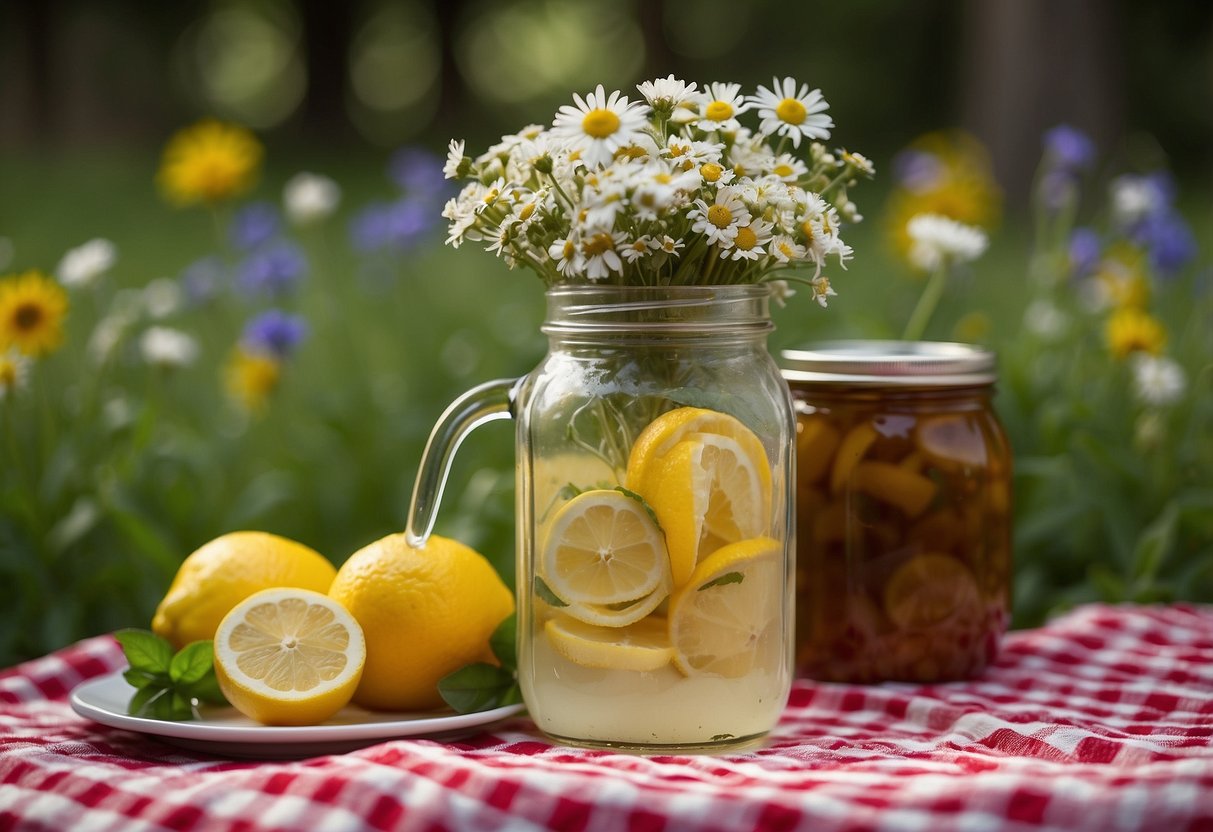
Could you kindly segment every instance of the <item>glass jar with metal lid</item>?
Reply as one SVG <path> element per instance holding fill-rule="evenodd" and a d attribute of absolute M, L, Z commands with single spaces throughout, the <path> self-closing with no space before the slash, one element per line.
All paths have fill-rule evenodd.
<path fill-rule="evenodd" d="M 994 658 L 1010 614 L 1011 452 L 991 402 L 995 373 L 994 353 L 967 345 L 935 342 L 842 341 L 819 343 L 802 350 L 783 351 L 782 367 L 797 409 L 797 467 L 796 664 L 799 673 L 822 680 L 864 682 L 887 680 L 928 682 L 974 677 Z"/>

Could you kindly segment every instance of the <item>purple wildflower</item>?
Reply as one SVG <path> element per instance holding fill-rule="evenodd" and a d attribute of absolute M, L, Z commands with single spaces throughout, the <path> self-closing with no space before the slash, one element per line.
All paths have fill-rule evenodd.
<path fill-rule="evenodd" d="M 434 214 L 426 201 L 406 198 L 393 203 L 381 203 L 368 206 L 353 219 L 350 226 L 350 234 L 354 247 L 365 253 L 388 251 L 402 253 L 420 242 L 435 225 Z"/>
<path fill-rule="evenodd" d="M 217 256 L 209 256 L 196 261 L 185 268 L 180 277 L 180 282 L 188 302 L 193 305 L 203 305 L 215 297 L 222 289 L 227 277 L 225 266 Z"/>
<path fill-rule="evenodd" d="M 233 246 L 240 251 L 250 251 L 269 241 L 279 233 L 281 226 L 281 220 L 278 212 L 274 206 L 266 202 L 255 202 L 241 208 L 234 216 L 229 227 L 229 238 Z"/>
<path fill-rule="evenodd" d="M 1084 277 L 1093 274 L 1100 261 L 1102 252 L 1102 244 L 1098 234 L 1093 229 L 1085 227 L 1079 227 L 1072 232 L 1069 244 L 1069 258 L 1072 275 L 1076 277 Z"/>
<path fill-rule="evenodd" d="M 441 198 L 450 186 L 443 173 L 443 159 L 425 150 L 413 147 L 399 150 L 392 158 L 389 164 L 389 176 L 407 195 L 429 200 Z"/>
<path fill-rule="evenodd" d="M 239 268 L 237 279 L 237 286 L 249 295 L 260 294 L 278 296 L 290 292 L 307 271 L 307 261 L 298 247 L 288 242 L 280 241 L 261 248 L 249 255 Z"/>
<path fill-rule="evenodd" d="M 915 193 L 926 192 L 937 186 L 943 178 L 945 171 L 942 161 L 934 154 L 913 150 L 906 150 L 897 154 L 893 160 L 893 167 L 895 176 L 901 186 Z"/>
<path fill-rule="evenodd" d="M 1050 213 L 1054 214 L 1076 201 L 1078 196 L 1078 181 L 1072 172 L 1061 169 L 1046 170 L 1040 178 L 1037 187 L 1037 195 L 1044 208 Z"/>
<path fill-rule="evenodd" d="M 1096 148 L 1091 139 L 1083 132 L 1068 125 L 1060 125 L 1045 132 L 1043 138 L 1044 149 L 1046 160 L 1058 170 L 1074 173 L 1092 167 L 1096 158 Z"/>
<path fill-rule="evenodd" d="M 244 346 L 251 351 L 264 353 L 281 360 L 286 359 L 302 341 L 307 336 L 308 328 L 306 321 L 300 316 L 292 315 L 277 309 L 271 309 L 251 320 L 244 329 L 241 341 Z"/>
<path fill-rule="evenodd" d="M 1130 233 L 1133 240 L 1147 249 L 1152 266 L 1163 277 L 1171 277 L 1195 258 L 1197 251 L 1195 238 L 1186 220 L 1177 212 L 1168 210 L 1145 217 Z"/>

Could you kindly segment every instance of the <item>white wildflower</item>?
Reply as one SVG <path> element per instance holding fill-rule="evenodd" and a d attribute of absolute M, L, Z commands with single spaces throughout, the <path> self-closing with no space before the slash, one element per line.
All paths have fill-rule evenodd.
<path fill-rule="evenodd" d="M 109 240 L 98 238 L 89 241 L 65 253 L 55 271 L 62 285 L 73 288 L 80 288 L 92 285 L 114 265 L 117 256 L 116 247 Z"/>
<path fill-rule="evenodd" d="M 26 386 L 30 370 L 31 360 L 14 349 L 9 349 L 8 351 L 0 353 L 0 401 Z"/>
<path fill-rule="evenodd" d="M 749 224 L 751 217 L 737 189 L 732 186 L 725 186 L 718 190 L 712 205 L 708 205 L 703 199 L 695 200 L 693 209 L 687 215 L 692 221 L 692 231 L 703 234 L 707 243 L 728 247 L 736 237 L 740 226 Z"/>
<path fill-rule="evenodd" d="M 811 287 L 813 291 L 813 299 L 823 308 L 828 307 L 828 298 L 836 295 L 836 293 L 832 288 L 828 277 L 819 273 L 811 282 Z"/>
<path fill-rule="evenodd" d="M 905 228 L 912 241 L 910 260 L 920 269 L 931 271 L 946 263 L 965 263 L 974 261 L 984 253 L 988 245 L 988 237 L 981 229 L 958 222 L 950 218 L 936 214 L 920 214 L 911 218 Z"/>
<path fill-rule="evenodd" d="M 786 307 L 787 300 L 794 296 L 796 292 L 789 282 L 785 280 L 771 280 L 766 282 L 771 288 L 771 299 L 781 308 Z"/>
<path fill-rule="evenodd" d="M 1058 340 L 1064 335 L 1069 324 L 1068 316 L 1053 303 L 1047 299 L 1039 298 L 1030 303 L 1024 312 L 1024 325 L 1027 330 L 1046 342 L 1054 342 Z"/>
<path fill-rule="evenodd" d="M 687 83 L 677 79 L 672 74 L 667 77 L 644 82 L 638 85 L 637 89 L 645 99 L 655 110 L 670 111 L 695 98 L 697 87 L 695 83 Z"/>
<path fill-rule="evenodd" d="M 341 188 L 333 179 L 323 175 L 306 172 L 300 172 L 291 178 L 284 187 L 283 196 L 284 212 L 290 221 L 298 225 L 306 225 L 326 219 L 334 213 L 341 200 Z"/>
<path fill-rule="evenodd" d="M 449 143 L 447 156 L 443 168 L 443 174 L 446 179 L 453 179 L 458 177 L 460 168 L 464 164 L 466 157 L 466 145 L 465 140 L 458 140 L 452 139 Z M 471 160 L 467 160 L 469 164 Z"/>
<path fill-rule="evenodd" d="M 643 235 L 621 247 L 620 254 L 628 263 L 635 263 L 636 261 L 649 256 L 660 247 L 660 242 L 648 235 Z"/>
<path fill-rule="evenodd" d="M 571 277 L 579 274 L 583 271 L 584 261 L 581 251 L 580 242 L 575 233 L 571 232 L 568 236 L 556 240 L 548 247 L 548 254 L 550 258 L 556 261 L 556 269 L 564 277 Z"/>
<path fill-rule="evenodd" d="M 740 83 L 712 82 L 700 97 L 699 104 L 699 117 L 693 123 L 697 128 L 706 132 L 721 131 L 727 133 L 734 133 L 740 130 L 741 126 L 736 117 L 748 110 L 750 106 L 745 97 L 740 94 Z"/>
<path fill-rule="evenodd" d="M 756 260 L 766 254 L 765 244 L 771 240 L 771 223 L 761 220 L 753 220 L 748 224 L 738 228 L 731 247 L 720 252 L 720 258 L 735 260 Z"/>
<path fill-rule="evenodd" d="M 608 278 L 611 272 L 622 273 L 623 263 L 617 249 L 621 247 L 626 239 L 624 233 L 598 230 L 585 234 L 582 243 L 582 253 L 585 259 L 584 264 L 585 275 L 589 280 L 594 281 Z"/>
<path fill-rule="evenodd" d="M 805 247 L 797 243 L 792 237 L 785 234 L 775 236 L 771 241 L 770 251 L 775 260 L 781 263 L 797 262 L 806 258 L 806 251 Z"/>
<path fill-rule="evenodd" d="M 1182 399 L 1187 385 L 1186 376 L 1182 367 L 1174 360 L 1165 356 L 1159 357 L 1138 353 L 1133 358 L 1132 368 L 1135 394 L 1144 404 L 1162 407 L 1174 404 Z"/>
<path fill-rule="evenodd" d="M 157 278 L 146 285 L 143 289 L 141 295 L 142 306 L 152 319 L 159 320 L 169 317 L 181 308 L 183 301 L 183 294 L 180 286 L 175 280 L 168 278 Z"/>
<path fill-rule="evenodd" d="M 140 338 L 140 351 L 145 361 L 154 366 L 165 368 L 175 368 L 187 366 L 195 361 L 199 352 L 197 341 L 191 336 L 179 330 L 158 326 L 153 326 L 146 330 Z"/>

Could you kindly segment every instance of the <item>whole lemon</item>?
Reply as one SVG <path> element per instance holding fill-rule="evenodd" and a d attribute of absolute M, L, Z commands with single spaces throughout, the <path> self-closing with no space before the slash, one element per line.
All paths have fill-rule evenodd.
<path fill-rule="evenodd" d="M 436 685 L 443 677 L 469 663 L 493 660 L 488 640 L 497 625 L 514 611 L 513 596 L 484 556 L 454 540 L 432 535 L 423 549 L 410 548 L 403 534 L 391 534 L 357 551 L 341 566 L 328 594 L 344 606 L 361 626 L 366 640 L 366 663 L 353 702 L 367 708 L 385 710 L 425 710 L 443 704 Z"/>
<path fill-rule="evenodd" d="M 303 544 L 269 533 L 254 531 L 239 531 L 223 535 L 203 545 L 185 559 L 155 613 L 151 629 L 179 648 L 193 641 L 212 639 L 222 619 L 234 607 L 255 592 L 272 587 L 304 588 L 326 594 L 337 570 L 326 558 Z"/>

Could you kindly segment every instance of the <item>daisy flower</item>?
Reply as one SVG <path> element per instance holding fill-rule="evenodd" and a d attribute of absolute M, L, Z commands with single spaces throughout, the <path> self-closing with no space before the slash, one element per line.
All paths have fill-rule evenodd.
<path fill-rule="evenodd" d="M 182 206 L 202 202 L 214 204 L 240 194 L 250 188 L 258 172 L 263 153 L 262 146 L 251 132 L 240 126 L 208 120 L 177 132 L 166 145 L 157 178 L 162 189 L 170 200 Z"/>
<path fill-rule="evenodd" d="M 575 106 L 563 105 L 554 119 L 552 135 L 562 140 L 572 149 L 579 151 L 586 164 L 591 167 L 603 167 L 611 162 L 616 150 L 635 141 L 647 126 L 648 107 L 640 102 L 631 102 L 618 91 L 612 92 L 608 98 L 601 84 L 584 98 L 574 93 Z"/>
<path fill-rule="evenodd" d="M 737 236 L 739 227 L 750 223 L 751 216 L 737 189 L 731 186 L 724 186 L 717 191 L 713 204 L 709 205 L 702 199 L 696 200 L 693 208 L 687 215 L 692 221 L 692 231 L 704 235 L 707 243 L 714 243 L 727 248 Z"/>
<path fill-rule="evenodd" d="M 831 117 L 824 114 L 829 106 L 817 88 L 810 92 L 807 84 L 799 84 L 789 76 L 780 81 L 773 78 L 772 90 L 759 85 L 757 94 L 746 99 L 757 108 L 761 119 L 760 132 L 765 136 L 777 133 L 791 139 L 794 147 L 798 147 L 802 138 L 819 139 L 829 138 L 829 131 L 834 125 Z"/>
<path fill-rule="evenodd" d="M 11 349 L 0 353 L 0 401 L 6 398 L 10 393 L 14 393 L 25 386 L 28 380 L 30 361 L 15 350 Z"/>
<path fill-rule="evenodd" d="M 723 152 L 724 144 L 713 142 L 692 140 L 678 135 L 673 135 L 667 140 L 666 152 L 673 163 L 686 169 L 706 163 L 719 161 Z"/>
<path fill-rule="evenodd" d="M 553 241 L 548 248 L 548 256 L 556 262 L 556 270 L 564 277 L 571 277 L 581 273 L 584 266 L 584 260 L 576 233 L 572 230 L 568 236 Z"/>
<path fill-rule="evenodd" d="M 729 184 L 734 177 L 735 173 L 732 168 L 725 167 L 716 162 L 707 162 L 700 166 L 699 171 L 703 181 L 714 185 L 724 185 Z"/>
<path fill-rule="evenodd" d="M 62 284 L 70 288 L 79 287 L 86 287 L 93 284 L 112 267 L 116 260 L 116 249 L 113 243 L 108 240 L 99 238 L 91 240 L 67 252 L 61 260 L 56 270 L 56 274 Z"/>
<path fill-rule="evenodd" d="M 233 353 L 225 369 L 225 378 L 227 390 L 232 399 L 245 410 L 258 413 L 263 410 L 270 396 L 279 384 L 282 366 L 281 361 L 275 357 L 259 352 L 254 352 L 238 347 Z"/>
<path fill-rule="evenodd" d="M 757 260 L 766 254 L 765 244 L 771 239 L 771 223 L 761 220 L 753 220 L 747 225 L 739 226 L 731 247 L 721 251 L 719 256 L 723 259 L 740 260 Z"/>
<path fill-rule="evenodd" d="M 0 281 L 0 350 L 12 347 L 27 356 L 36 357 L 51 353 L 59 347 L 63 339 L 63 322 L 69 305 L 66 293 L 60 285 L 39 271 L 33 270 Z"/>
<path fill-rule="evenodd" d="M 613 272 L 622 274 L 623 263 L 617 249 L 623 246 L 626 239 L 624 233 L 599 230 L 587 234 L 582 241 L 582 252 L 585 258 L 584 266 L 586 277 L 592 281 L 605 279 Z"/>
<path fill-rule="evenodd" d="M 775 176 L 786 182 L 795 182 L 802 176 L 807 174 L 808 168 L 804 161 L 788 153 L 777 155 L 769 170 Z"/>
<path fill-rule="evenodd" d="M 665 78 L 661 78 L 639 84 L 637 88 L 648 104 L 656 110 L 668 112 L 694 99 L 697 91 L 697 83 L 687 83 L 677 79 L 672 74 Z"/>
<path fill-rule="evenodd" d="M 700 98 L 700 117 L 693 123 L 697 128 L 706 132 L 721 131 L 732 133 L 741 129 L 736 116 L 748 110 L 750 105 L 740 93 L 741 85 L 734 83 L 712 82 Z"/>
<path fill-rule="evenodd" d="M 906 230 L 912 242 L 909 259 L 920 269 L 931 271 L 946 263 L 965 263 L 974 261 L 984 253 L 988 244 L 988 237 L 980 228 L 963 224 L 952 219 L 938 214 L 918 214 L 907 223 Z"/>
<path fill-rule="evenodd" d="M 806 248 L 799 244 L 790 235 L 782 234 L 771 239 L 770 251 L 775 260 L 781 263 L 797 262 L 806 258 Z"/>
<path fill-rule="evenodd" d="M 1116 359 L 1123 359 L 1136 352 L 1143 352 L 1152 355 L 1160 355 L 1167 340 L 1167 333 L 1163 325 L 1155 318 L 1142 310 L 1134 308 L 1125 308 L 1117 311 L 1106 321 L 1104 334 L 1109 350 Z"/>
<path fill-rule="evenodd" d="M 660 247 L 660 243 L 647 234 L 640 237 L 624 246 L 620 251 L 621 256 L 629 263 L 634 263 L 638 260 L 651 254 Z"/>
<path fill-rule="evenodd" d="M 813 299 L 820 306 L 825 309 L 828 305 L 828 298 L 836 295 L 830 284 L 829 278 L 824 275 L 819 274 L 812 279 L 811 286 L 813 293 Z"/>
<path fill-rule="evenodd" d="M 465 149 L 466 145 L 465 140 L 457 140 L 453 139 L 449 141 L 448 153 L 442 170 L 445 178 L 450 179 L 461 177 L 461 170 L 466 170 L 464 166 L 465 160 L 470 168 L 471 160 L 466 157 Z"/>

